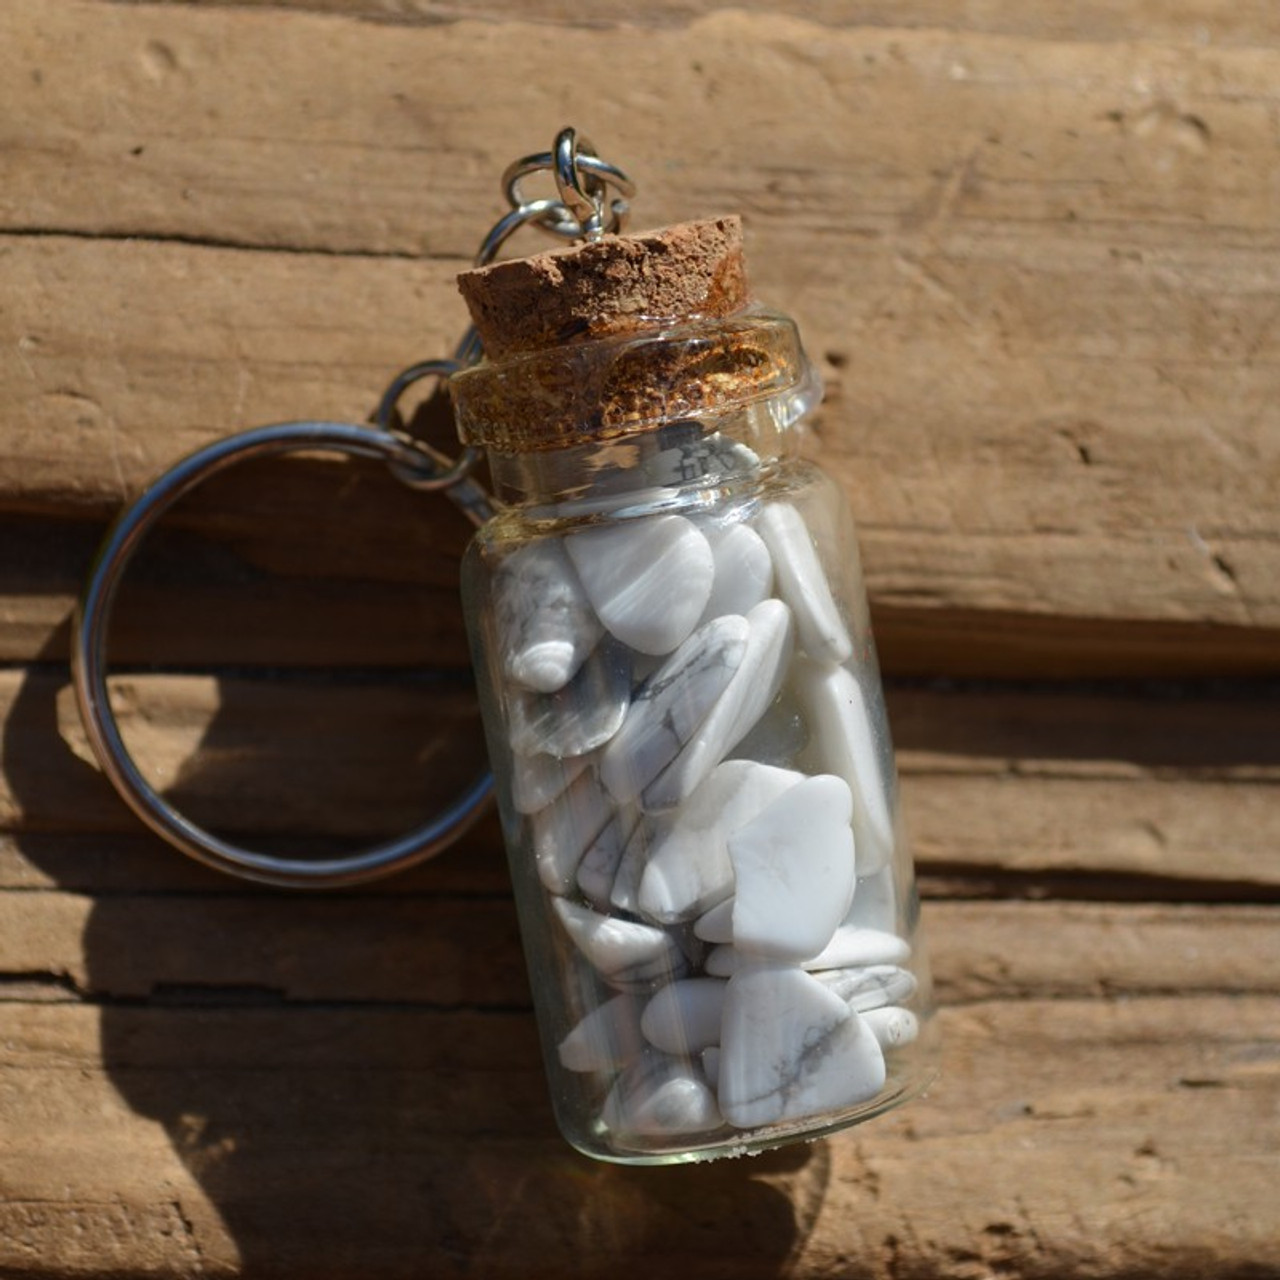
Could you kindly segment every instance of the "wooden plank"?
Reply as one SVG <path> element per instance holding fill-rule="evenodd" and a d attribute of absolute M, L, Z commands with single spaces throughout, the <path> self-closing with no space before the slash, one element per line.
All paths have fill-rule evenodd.
<path fill-rule="evenodd" d="M 852 1274 L 865 1277 L 1090 1274 L 1265 1274 L 1276 1255 L 1277 1045 L 1273 998 L 1194 998 L 996 1003 L 944 1013 L 942 1076 L 930 1095 L 895 1114 L 825 1142 L 752 1160 L 665 1171 L 632 1171 L 588 1163 L 570 1152 L 552 1130 L 528 1016 L 363 1011 L 191 1010 L 0 1004 L 0 1097 L 21 1124 L 7 1138 L 23 1183 L 7 1185 L 0 1217 L 0 1263 L 10 1275 L 124 1274 L 491 1275 L 643 1276 L 677 1264 L 711 1277 Z"/>
<path fill-rule="evenodd" d="M 1010 0 L 979 0 L 959 8 L 943 0 L 813 0 L 804 7 L 806 20 L 832 27 L 926 28 L 962 32 L 988 32 L 1069 41 L 1085 36 L 1091 41 L 1124 40 L 1201 45 L 1208 43 L 1264 47 L 1280 44 L 1280 26 L 1273 8 L 1262 0 L 1162 0 L 1158 3 L 1119 7 L 1096 0 L 1044 0 L 1033 7 Z M 404 25 L 450 22 L 466 18 L 497 22 L 516 20 L 590 27 L 618 25 L 646 27 L 688 23 L 715 11 L 718 6 L 705 0 L 659 0 L 640 9 L 627 0 L 597 0 L 587 9 L 563 0 L 487 0 L 482 6 L 461 6 L 442 0 L 205 0 L 242 8 L 276 9 L 347 16 Z M 735 0 L 734 10 L 769 14 L 778 12 L 778 0 Z M 158 0 L 162 3 L 181 3 L 185 0 Z"/>
<path fill-rule="evenodd" d="M 461 318 L 448 278 L 469 251 L 493 178 L 518 136 L 562 112 L 558 94 L 510 72 L 551 50 L 589 69 L 635 64 L 627 102 L 599 93 L 599 138 L 626 141 L 629 166 L 648 181 L 650 221 L 733 205 L 749 213 L 759 291 L 800 317 L 831 390 L 821 427 L 825 457 L 855 501 L 874 603 L 916 637 L 910 669 L 922 671 L 920 633 L 946 615 L 962 617 L 956 659 L 969 672 L 1006 618 L 1016 631 L 988 661 L 1068 668 L 1087 626 L 1139 620 L 1155 628 L 1122 657 L 1125 671 L 1154 656 L 1173 669 L 1275 670 L 1280 647 L 1276 493 L 1275 203 L 1267 187 L 1239 176 L 1261 171 L 1279 76 L 1270 50 L 1060 42 L 932 31 L 837 30 L 761 15 L 722 15 L 634 40 L 624 31 L 459 23 L 398 29 L 296 13 L 62 5 L 4 9 L 8 56 L 48 77 L 9 76 L 3 101 L 19 142 L 4 152 L 0 223 L 11 229 L 0 264 L 10 297 L 0 382 L 15 409 L 0 468 L 0 510 L 103 511 L 177 453 L 238 423 L 309 414 L 362 417 L 391 369 L 449 345 Z M 257 252 L 44 237 L 58 228 L 82 236 L 147 235 L 244 244 Z M 685 119 L 678 184 L 669 182 L 668 121 Z M 759 105 L 801 93 L 806 109 L 763 121 Z M 333 88 L 324 112 L 298 107 L 317 80 Z M 243 42 L 250 61 L 223 75 L 221 49 Z M 1095 642 L 1082 669 L 1107 669 Z M 477 111 L 474 85 L 499 85 Z M 806 121 L 827 120 L 819 148 Z M 112 76 L 109 100 L 93 87 Z"/>
<path fill-rule="evenodd" d="M 1280 770 L 1274 696 L 1152 698 L 890 687 L 889 712 L 898 742 L 905 821 L 923 868 L 1011 871 L 1023 874 L 1103 874 L 1185 880 L 1189 885 L 1280 885 Z M 482 765 L 483 745 L 471 696 L 448 685 L 404 681 L 394 675 L 350 684 L 311 679 L 132 676 L 117 679 L 120 724 L 140 763 L 196 821 L 302 850 L 386 836 L 410 829 L 465 785 Z M 135 837 L 139 826 L 91 763 L 65 674 L 0 670 L 0 740 L 5 748 L 0 780 L 0 829 L 54 835 L 84 833 L 83 856 L 96 865 L 109 833 Z M 147 858 L 145 876 L 158 874 Z"/>
<path fill-rule="evenodd" d="M 97 898 L 62 892 L 0 893 L 0 972 L 46 982 L 48 998 L 147 999 L 237 1004 L 338 1001 L 497 1009 L 527 1006 L 528 987 L 509 894 L 451 896 L 444 894 L 397 895 L 383 891 L 352 896 L 299 897 L 229 892 L 202 895 L 130 894 Z M 1277 907 L 936 901 L 924 908 L 939 999 L 951 1005 L 991 999 L 1085 999 L 1097 996 L 1231 993 L 1277 994 L 1280 957 Z M 1036 934 L 1054 939 L 1053 946 L 1027 947 Z M 213 950 L 209 938 L 225 941 Z"/>

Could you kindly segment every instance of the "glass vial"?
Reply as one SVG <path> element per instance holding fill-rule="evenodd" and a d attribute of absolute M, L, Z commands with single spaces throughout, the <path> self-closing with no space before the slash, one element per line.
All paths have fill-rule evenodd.
<path fill-rule="evenodd" d="M 931 1074 L 931 997 L 911 861 L 898 824 L 894 767 L 851 517 L 838 486 L 798 453 L 796 425 L 821 396 L 791 320 L 748 302 L 736 218 L 601 241 L 468 273 L 460 279 L 488 358 L 451 382 L 461 436 L 486 447 L 500 511 L 475 537 L 464 563 L 464 602 L 514 888 L 555 1111 L 564 1136 L 586 1155 L 638 1165 L 708 1159 L 816 1137 L 876 1114 L 919 1091 Z"/>

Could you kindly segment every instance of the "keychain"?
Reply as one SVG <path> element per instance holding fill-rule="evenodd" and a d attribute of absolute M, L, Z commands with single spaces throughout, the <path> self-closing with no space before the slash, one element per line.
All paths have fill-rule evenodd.
<path fill-rule="evenodd" d="M 501 179 L 509 207 L 458 282 L 474 322 L 453 358 L 417 363 L 389 384 L 371 426 L 319 420 L 247 430 L 194 453 L 160 478 L 112 526 L 94 564 L 73 625 L 73 676 L 82 718 L 101 767 L 141 819 L 181 851 L 222 870 L 278 886 L 347 885 L 411 865 L 444 848 L 496 793 L 556 1117 L 567 1140 L 589 1156 L 638 1165 L 704 1160 L 817 1137 L 882 1112 L 926 1086 L 934 1057 L 931 994 L 912 865 L 898 822 L 894 766 L 852 521 L 838 485 L 799 454 L 796 428 L 822 394 L 791 320 L 750 300 L 737 218 L 721 218 L 625 236 L 632 182 L 568 128 L 549 152 L 516 161 Z M 382 459 L 407 486 L 448 496 L 477 528 L 463 563 L 462 595 L 491 767 L 443 812 L 404 837 L 349 857 L 313 861 L 278 858 L 230 844 L 181 816 L 145 779 L 125 748 L 108 699 L 105 653 L 112 603 L 134 551 L 158 518 L 202 481 L 240 460 L 320 449 Z M 445 383 L 464 448 L 454 461 L 394 428 L 399 399 L 428 378 Z M 568 244 L 524 259 L 495 260 L 508 238 L 530 225 Z M 557 197 L 526 199 L 525 181 L 549 170 Z M 489 461 L 492 497 L 470 475 L 482 454 Z"/>

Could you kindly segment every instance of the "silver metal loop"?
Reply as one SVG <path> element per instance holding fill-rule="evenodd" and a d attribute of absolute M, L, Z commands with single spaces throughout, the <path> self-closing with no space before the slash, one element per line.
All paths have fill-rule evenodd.
<path fill-rule="evenodd" d="M 553 223 L 541 220 L 536 224 L 555 235 L 572 239 L 584 238 L 595 239 L 607 232 L 613 233 L 622 231 L 629 212 L 627 201 L 635 194 L 634 185 L 623 171 L 596 156 L 590 143 L 569 127 L 559 133 L 552 151 L 524 157 L 510 165 L 503 175 L 502 184 L 508 203 L 517 211 L 534 203 L 525 200 L 521 187 L 524 179 L 538 172 L 549 171 L 553 174 L 562 203 L 573 217 Z M 606 201 L 607 187 L 613 187 L 622 198 Z"/>
<path fill-rule="evenodd" d="M 486 771 L 441 813 L 408 834 L 354 855 L 320 860 L 282 858 L 241 848 L 196 825 L 171 806 L 143 776 L 124 743 L 110 703 L 106 672 L 106 645 L 112 607 L 125 570 L 149 529 L 181 498 L 205 480 L 241 461 L 305 450 L 334 451 L 376 459 L 409 471 L 422 465 L 421 445 L 397 434 L 348 423 L 305 420 L 262 427 L 218 441 L 186 457 L 147 489 L 114 523 L 98 553 L 72 623 L 72 675 L 80 713 L 92 747 L 109 780 L 143 822 L 183 852 L 209 865 L 264 884 L 306 888 L 336 887 L 365 881 L 421 862 L 446 846 L 474 821 L 492 791 L 492 776 Z M 488 517 L 475 506 L 474 481 L 443 490 L 477 523 Z"/>
<path fill-rule="evenodd" d="M 397 404 L 407 390 L 421 380 L 434 377 L 445 381 L 465 365 L 457 358 L 422 361 L 404 370 L 395 377 L 384 392 L 374 416 L 377 428 L 409 448 L 415 456 L 412 462 L 390 462 L 393 473 L 408 486 L 422 492 L 446 492 L 477 526 L 487 517 L 487 495 L 467 477 L 482 457 L 481 450 L 467 445 L 456 459 L 451 459 L 424 441 L 412 438 L 396 431 L 393 424 Z M 486 513 L 477 520 L 480 508 Z"/>

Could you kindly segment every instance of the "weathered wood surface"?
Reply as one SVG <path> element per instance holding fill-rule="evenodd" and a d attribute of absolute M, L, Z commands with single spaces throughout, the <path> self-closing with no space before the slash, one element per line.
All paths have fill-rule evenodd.
<path fill-rule="evenodd" d="M 460 1276 L 1257 1277 L 1280 1272 L 1280 291 L 1280 18 L 1262 0 L 814 3 L 800 20 L 761 0 L 720 13 L 701 0 L 493 3 L 461 9 L 427 0 L 278 0 L 224 5 L 0 0 L 0 1276 Z M 829 388 L 814 447 L 849 492 L 858 521 L 943 1013 L 943 1072 L 926 1100 L 830 1141 L 745 1162 L 659 1172 L 597 1167 L 568 1151 L 550 1122 L 496 823 L 483 821 L 441 860 L 360 892 L 305 898 L 244 887 L 180 859 L 139 827 L 88 760 L 65 671 L 69 607 L 107 519 L 160 467 L 235 426 L 304 416 L 364 419 L 396 369 L 450 348 L 463 322 L 451 282 L 498 208 L 496 174 L 572 120 L 639 178 L 641 223 L 743 211 L 758 293 L 798 317 Z M 406 828 L 476 768 L 480 747 L 454 587 L 467 527 L 446 503 L 414 496 L 371 465 L 310 459 L 245 467 L 187 500 L 139 557 L 113 632 L 121 721 L 142 763 L 201 821 L 282 848 L 322 852 Z"/>
<path fill-rule="evenodd" d="M 296 416 L 364 416 L 394 369 L 447 348 L 463 317 L 450 282 L 495 210 L 494 180 L 510 152 L 554 132 L 566 107 L 552 65 L 585 67 L 594 134 L 643 178 L 642 218 L 653 223 L 716 207 L 746 212 L 759 293 L 797 314 L 830 383 L 823 456 L 848 485 L 861 521 L 872 597 L 890 617 L 956 626 L 971 665 L 1003 628 L 1002 661 L 1108 667 L 1099 646 L 1079 645 L 1082 621 L 1137 625 L 1111 664 L 1130 674 L 1176 658 L 1203 671 L 1276 669 L 1280 647 L 1280 552 L 1273 521 L 1280 466 L 1270 409 L 1277 399 L 1277 196 L 1272 183 L 1277 77 L 1268 47 L 1030 39 L 979 31 L 830 28 L 769 15 L 720 14 L 648 31 L 464 21 L 406 28 L 311 14 L 208 8 L 11 3 L 2 9 L 3 107 L 11 142 L 0 154 L 0 270 L 5 384 L 14 388 L 0 484 L 0 510 L 99 518 L 168 459 L 237 425 Z M 78 560 L 54 589 L 69 591 Z"/>

